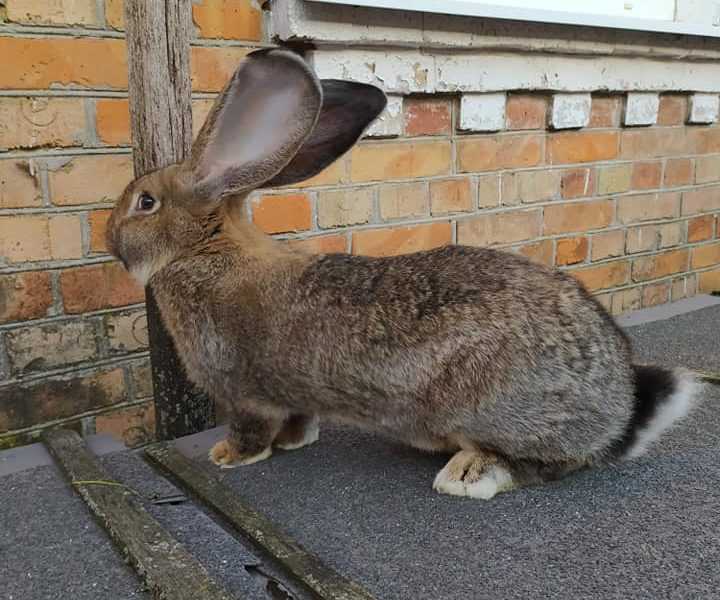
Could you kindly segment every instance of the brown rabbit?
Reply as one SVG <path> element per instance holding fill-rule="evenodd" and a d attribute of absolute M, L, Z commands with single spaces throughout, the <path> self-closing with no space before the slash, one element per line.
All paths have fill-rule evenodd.
<path fill-rule="evenodd" d="M 211 460 L 224 467 L 251 463 L 269 457 L 273 445 L 290 450 L 314 442 L 318 436 L 318 416 L 368 428 L 425 450 L 457 452 L 436 477 L 434 487 L 444 493 L 489 498 L 498 492 L 559 477 L 580 468 L 638 454 L 690 408 L 697 387 L 691 374 L 632 365 L 629 343 L 600 305 L 571 277 L 513 255 L 488 249 L 453 246 L 392 258 L 306 254 L 261 234 L 247 219 L 244 201 L 252 189 L 296 183 L 317 173 L 348 150 L 385 106 L 384 94 L 372 86 L 331 80 L 320 82 L 301 58 L 286 50 L 270 49 L 249 54 L 216 102 L 186 162 L 154 172 L 129 184 L 114 210 L 108 226 L 108 247 L 142 283 L 151 285 L 189 376 L 234 414 L 228 438 L 211 449 Z"/>

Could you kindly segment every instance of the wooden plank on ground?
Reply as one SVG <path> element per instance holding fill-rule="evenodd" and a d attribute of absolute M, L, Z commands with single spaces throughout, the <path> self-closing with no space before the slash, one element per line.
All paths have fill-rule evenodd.
<path fill-rule="evenodd" d="M 695 371 L 698 375 L 704 382 L 716 385 L 720 385 L 720 373 L 707 372 L 703 371 Z"/>
<path fill-rule="evenodd" d="M 72 485 L 113 540 L 127 557 L 146 584 L 155 599 L 162 600 L 232 600 L 232 596 L 211 579 L 204 567 L 143 508 L 133 501 L 130 489 L 113 480 L 88 449 L 78 434 L 67 430 L 54 430 L 43 434 L 43 441 Z"/>
<path fill-rule="evenodd" d="M 234 491 L 193 461 L 187 458 L 170 444 L 162 443 L 146 448 L 145 453 L 151 463 L 160 468 L 201 501 L 218 514 L 244 538 L 250 541 L 280 565 L 297 583 L 301 584 L 316 597 L 322 600 L 373 600 L 373 596 L 358 584 L 343 577 L 323 563 L 277 529 L 270 521 L 242 502 Z"/>

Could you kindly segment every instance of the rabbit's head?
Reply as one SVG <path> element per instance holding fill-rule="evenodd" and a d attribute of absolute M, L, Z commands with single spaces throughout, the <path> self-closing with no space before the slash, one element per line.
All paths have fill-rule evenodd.
<path fill-rule="evenodd" d="M 218 208 L 229 200 L 243 199 L 254 189 L 292 184 L 310 178 L 348 151 L 385 106 L 386 99 L 382 91 L 370 85 L 334 80 L 318 80 L 302 58 L 287 50 L 265 49 L 250 54 L 241 64 L 216 101 L 199 134 L 186 161 L 148 174 L 130 183 L 114 208 L 107 229 L 108 247 L 143 284 L 166 264 L 209 238 L 217 227 Z"/>

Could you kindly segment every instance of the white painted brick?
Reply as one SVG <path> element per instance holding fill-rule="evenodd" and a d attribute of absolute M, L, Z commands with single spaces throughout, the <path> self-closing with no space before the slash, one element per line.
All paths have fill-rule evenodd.
<path fill-rule="evenodd" d="M 625 126 L 635 126 L 652 125 L 657 123 L 659 104 L 659 94 L 650 92 L 632 92 L 627 95 L 624 120 Z"/>
<path fill-rule="evenodd" d="M 695 93 L 690 98 L 690 114 L 689 121 L 692 123 L 712 123 L 718 120 L 720 109 L 720 97 L 716 94 L 709 94 Z"/>
<path fill-rule="evenodd" d="M 492 93 L 490 94 L 463 94 L 461 98 L 460 115 L 460 129 L 470 131 L 498 131 L 504 128 L 505 122 L 506 94 L 502 93 Z"/>
<path fill-rule="evenodd" d="M 388 100 L 386 108 L 372 124 L 367 131 L 365 135 L 368 137 L 394 137 L 402 135 L 403 121 L 403 100 L 402 96 L 388 95 L 387 100 Z"/>
<path fill-rule="evenodd" d="M 589 124 L 591 109 L 591 94 L 587 93 L 562 93 L 553 95 L 551 125 L 555 129 L 563 129 L 584 127 Z"/>

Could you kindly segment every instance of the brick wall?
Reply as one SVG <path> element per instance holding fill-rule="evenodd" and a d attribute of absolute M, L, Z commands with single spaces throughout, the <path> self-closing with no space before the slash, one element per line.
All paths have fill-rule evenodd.
<path fill-rule="evenodd" d="M 662 94 L 652 126 L 626 127 L 628 95 L 592 94 L 585 126 L 560 132 L 550 128 L 552 94 L 509 92 L 495 132 L 469 133 L 459 128 L 485 119 L 460 119 L 460 96 L 441 94 L 397 96 L 373 135 L 320 175 L 296 188 L 255 193 L 248 205 L 249 215 L 262 230 L 315 251 L 389 255 L 453 243 L 500 246 L 576 274 L 614 314 L 720 289 L 720 126 L 716 123 L 687 125 L 690 95 L 679 93 Z M 0 28 L 0 55 L 13 57 L 0 70 L 0 427 L 0 446 L 25 442 L 46 425 L 66 421 L 85 431 L 111 432 L 132 445 L 151 439 L 153 419 L 142 292 L 104 252 L 104 225 L 114 198 L 131 177 L 125 53 L 119 1 L 6 0 Z M 200 126 L 214 95 L 248 49 L 261 44 L 261 16 L 255 1 L 205 0 L 193 6 L 197 35 L 192 50 L 195 128 Z"/>

